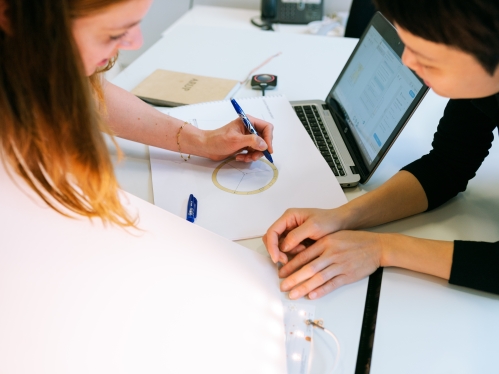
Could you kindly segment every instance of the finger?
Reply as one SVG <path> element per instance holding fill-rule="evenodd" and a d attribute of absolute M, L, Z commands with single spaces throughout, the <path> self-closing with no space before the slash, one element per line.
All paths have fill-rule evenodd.
<path fill-rule="evenodd" d="M 286 235 L 289 233 L 289 230 L 285 229 L 287 230 L 285 230 L 280 234 L 279 239 L 278 245 L 280 249 L 281 245 L 281 244 Z"/>
<path fill-rule="evenodd" d="M 249 150 L 254 150 L 263 151 L 268 149 L 268 146 L 264 139 L 259 136 L 249 133 L 246 129 L 241 119 L 238 119 L 233 121 L 225 127 L 228 129 L 227 132 L 228 133 L 221 135 L 225 137 L 225 141 L 235 153 L 248 149 Z"/>
<path fill-rule="evenodd" d="M 288 255 L 292 255 L 293 256 L 301 252 L 307 248 L 308 247 L 303 244 L 303 242 L 296 247 L 287 252 Z"/>
<path fill-rule="evenodd" d="M 311 276 L 330 263 L 326 264 L 321 268 L 316 268 L 310 267 L 311 263 L 320 256 L 323 252 L 324 248 L 320 244 L 316 244 L 298 253 L 295 257 L 279 270 L 279 277 L 284 278 L 289 277 L 290 283 L 288 289 L 290 289 L 307 278 L 303 278 L 304 274 L 297 277 L 295 273 L 304 268 L 308 263 L 309 267 L 309 270 L 314 272 L 309 275 Z M 317 264 L 313 265 L 316 266 Z"/>
<path fill-rule="evenodd" d="M 279 252 L 279 257 L 278 262 L 282 264 L 283 265 L 287 264 L 289 260 L 287 255 L 285 253 Z"/>
<path fill-rule="evenodd" d="M 317 245 L 311 247 L 295 256 L 291 261 L 280 269 L 278 273 L 279 277 L 286 279 L 281 284 L 281 291 L 289 291 L 301 283 L 308 280 L 333 263 L 330 257 L 321 257 L 322 249 Z"/>
<path fill-rule="evenodd" d="M 288 255 L 295 255 L 300 252 L 304 250 L 312 245 L 316 242 L 315 240 L 307 239 L 303 240 L 298 246 L 287 252 Z M 286 235 L 282 235 L 282 240 L 287 234 L 286 232 Z"/>
<path fill-rule="evenodd" d="M 248 152 L 248 150 L 247 148 L 243 148 L 241 149 L 240 149 L 236 152 L 235 157 L 236 161 L 238 161 L 245 162 L 245 158 Z"/>
<path fill-rule="evenodd" d="M 248 154 L 251 152 L 258 151 L 262 152 L 268 149 L 266 142 L 260 137 L 256 135 L 252 134 L 237 134 L 234 139 L 231 140 L 231 144 L 238 149 L 248 149 Z"/>
<path fill-rule="evenodd" d="M 254 150 L 261 151 L 268 150 L 268 145 L 262 137 L 255 135 L 246 135 L 246 141 L 245 146 L 252 148 Z"/>
<path fill-rule="evenodd" d="M 313 300 L 313 299 L 317 299 L 322 297 L 327 294 L 343 286 L 344 285 L 349 284 L 348 278 L 345 274 L 341 274 L 331 279 L 325 283 L 321 286 L 315 289 L 308 294 L 308 297 Z"/>
<path fill-rule="evenodd" d="M 260 136 L 261 136 L 267 145 L 269 153 L 273 153 L 273 136 L 274 126 L 270 123 L 266 121 L 256 118 L 252 116 L 248 116 L 248 117 Z M 263 150 L 263 149 L 257 148 Z"/>
<path fill-rule="evenodd" d="M 277 261 L 272 260 L 274 261 L 272 262 L 279 264 L 279 263 L 282 265 L 279 268 L 281 267 L 288 262 L 288 258 L 284 253 L 280 252 L 279 251 Z M 267 234 L 266 234 L 261 238 L 265 246 L 267 241 Z M 269 254 L 270 256 L 270 251 Z"/>
<path fill-rule="evenodd" d="M 279 249 L 278 245 L 280 232 L 279 228 L 274 229 L 269 229 L 262 239 L 267 250 L 271 258 L 274 263 L 280 262 L 283 263 L 287 263 L 287 257 Z M 286 258 L 284 261 L 282 254 Z"/>
<path fill-rule="evenodd" d="M 264 152 L 253 150 L 249 150 L 247 154 L 247 160 L 250 161 L 256 161 L 260 159 L 264 156 L 263 153 Z"/>
<path fill-rule="evenodd" d="M 287 231 L 296 227 L 298 224 L 294 218 L 294 214 L 292 210 L 288 210 L 275 222 L 270 227 L 267 231 L 265 235 L 266 239 L 264 243 L 274 263 L 278 262 L 287 263 L 287 257 L 288 256 L 284 256 L 286 259 L 279 255 L 281 252 L 279 246 L 281 235 Z M 280 261 L 281 258 L 284 262 Z"/>
<path fill-rule="evenodd" d="M 273 124 L 267 121 L 248 115 L 248 117 L 255 128 L 260 135 L 264 138 L 268 138 L 270 142 L 271 143 L 273 139 L 273 134 L 274 128 Z"/>
<path fill-rule="evenodd" d="M 288 233 L 288 234 L 283 240 L 280 247 L 283 252 L 287 252 L 298 246 L 299 244 L 308 239 L 315 239 L 316 230 L 312 226 L 309 221 L 305 220 L 302 225 L 298 226 L 294 229 Z"/>
<path fill-rule="evenodd" d="M 314 292 L 318 288 L 319 288 L 338 276 L 341 272 L 341 266 L 337 264 L 332 264 L 334 265 L 329 266 L 322 271 L 314 275 L 313 277 L 294 288 L 290 291 L 289 296 L 290 299 L 297 299 Z"/>
<path fill-rule="evenodd" d="M 236 161 L 243 162 L 251 162 L 256 161 L 262 157 L 263 157 L 263 153 L 258 151 L 251 151 L 249 152 L 244 154 L 240 154 L 236 155 Z"/>

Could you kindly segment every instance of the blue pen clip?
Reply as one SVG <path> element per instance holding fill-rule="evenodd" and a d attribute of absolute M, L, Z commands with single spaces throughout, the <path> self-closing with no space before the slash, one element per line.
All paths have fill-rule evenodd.
<path fill-rule="evenodd" d="M 197 217 L 197 200 L 194 196 L 193 194 L 190 194 L 187 207 L 187 211 L 186 220 L 193 223 Z"/>

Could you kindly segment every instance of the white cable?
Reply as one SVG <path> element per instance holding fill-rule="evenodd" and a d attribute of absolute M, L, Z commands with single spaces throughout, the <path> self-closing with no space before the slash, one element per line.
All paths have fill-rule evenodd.
<path fill-rule="evenodd" d="M 332 374 L 336 370 L 341 354 L 340 348 L 340 344 L 337 338 L 334 333 L 329 330 L 325 328 L 318 322 L 310 320 L 305 320 L 306 324 L 310 324 L 314 326 L 319 328 L 331 336 L 334 340 L 336 344 L 337 348 L 337 354 L 335 360 L 334 358 L 334 363 L 331 372 Z"/>
<path fill-rule="evenodd" d="M 244 80 L 240 81 L 240 84 L 243 85 L 249 80 L 251 76 L 254 72 L 262 67 L 268 63 L 273 59 L 276 57 L 277 57 L 283 53 L 281 52 L 279 52 L 271 56 L 259 65 L 249 72 L 247 76 Z"/>
<path fill-rule="evenodd" d="M 331 372 L 332 373 L 335 371 L 341 355 L 340 346 L 339 342 L 335 334 L 328 330 L 324 328 L 323 330 L 331 336 L 334 340 L 337 346 L 337 355 L 335 361 L 334 359 L 334 364 L 332 369 Z"/>

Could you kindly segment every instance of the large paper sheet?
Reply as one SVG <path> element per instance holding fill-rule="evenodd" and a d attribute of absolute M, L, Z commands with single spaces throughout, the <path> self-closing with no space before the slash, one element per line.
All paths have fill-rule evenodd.
<path fill-rule="evenodd" d="M 40 374 L 179 373 L 270 373 L 286 373 L 285 339 L 282 311 L 275 268 L 268 259 L 128 194 L 122 194 L 127 206 L 139 215 L 141 232 L 130 233 L 118 228 L 104 227 L 97 221 L 66 218 L 45 206 L 19 177 L 15 185 L 0 166 L 0 224 L 2 228 L 0 250 L 0 373 Z"/>
<path fill-rule="evenodd" d="M 336 178 L 304 129 L 287 99 L 281 96 L 242 99 L 237 100 L 246 113 L 273 123 L 274 127 L 274 166 L 263 159 L 249 164 L 228 160 L 216 162 L 193 156 L 186 162 L 181 159 L 178 153 L 150 147 L 150 152 L 154 198 L 155 205 L 167 210 L 185 219 L 189 194 L 194 194 L 198 201 L 198 215 L 196 224 L 230 239 L 235 240 L 262 236 L 271 224 L 289 208 L 296 207 L 335 208 L 347 202 L 346 198 Z M 229 100 L 162 110 L 170 115 L 192 123 L 202 129 L 216 129 L 238 117 Z"/>

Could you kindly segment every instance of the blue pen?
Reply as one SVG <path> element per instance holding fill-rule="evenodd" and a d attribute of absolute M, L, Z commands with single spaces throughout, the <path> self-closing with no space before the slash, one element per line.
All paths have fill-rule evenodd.
<path fill-rule="evenodd" d="M 231 99 L 231 102 L 235 110 L 243 122 L 247 130 L 252 134 L 259 136 L 257 132 L 244 112 L 235 99 Z M 263 153 L 267 160 L 273 163 L 273 159 L 267 149 Z"/>
<path fill-rule="evenodd" d="M 197 199 L 192 195 L 194 194 L 190 194 L 187 207 L 187 213 L 186 220 L 193 223 L 195 219 L 196 217 L 197 219 Z"/>

